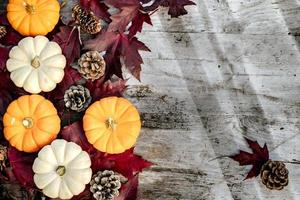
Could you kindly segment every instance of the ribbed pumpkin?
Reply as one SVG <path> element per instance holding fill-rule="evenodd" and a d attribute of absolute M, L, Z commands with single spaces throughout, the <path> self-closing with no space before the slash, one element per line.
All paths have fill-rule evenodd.
<path fill-rule="evenodd" d="M 53 30 L 59 19 L 60 6 L 57 0 L 9 0 L 7 7 L 7 18 L 12 27 L 16 30 L 21 34 L 25 36 L 45 35 Z"/>
<path fill-rule="evenodd" d="M 35 152 L 53 141 L 57 136 L 60 130 L 60 119 L 57 114 L 57 111 L 51 102 L 43 97 L 39 95 L 24 95 L 19 98 L 11 103 L 8 107 L 3 119 L 4 129 L 4 135 L 11 145 L 21 151 L 30 152 Z"/>
<path fill-rule="evenodd" d="M 96 102 L 89 107 L 86 111 L 85 115 L 83 119 L 83 124 L 85 133 L 88 140 L 95 148 L 102 152 L 113 154 L 121 153 L 131 148 L 135 144 L 140 132 L 141 127 L 141 123 L 140 116 L 137 110 L 132 103 L 127 100 L 123 98 L 113 97 L 108 97 Z"/>

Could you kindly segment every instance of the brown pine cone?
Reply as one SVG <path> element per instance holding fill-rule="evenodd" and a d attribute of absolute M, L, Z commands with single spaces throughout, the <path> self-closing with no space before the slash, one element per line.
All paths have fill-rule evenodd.
<path fill-rule="evenodd" d="M 5 164 L 7 160 L 7 147 L 0 145 L 0 170 L 1 172 L 6 165 Z"/>
<path fill-rule="evenodd" d="M 94 174 L 90 183 L 90 191 L 93 193 L 93 197 L 97 200 L 112 200 L 119 195 L 119 190 L 121 187 L 121 176 L 114 172 L 114 171 L 109 170 L 106 170 L 102 171 L 98 171 L 95 175 Z"/>
<path fill-rule="evenodd" d="M 0 39 L 6 35 L 7 33 L 6 27 L 4 26 L 0 26 Z"/>
<path fill-rule="evenodd" d="M 106 64 L 104 59 L 98 51 L 90 51 L 85 53 L 84 53 L 78 61 L 78 66 L 79 64 L 78 70 L 81 75 L 86 79 L 90 79 L 93 81 L 102 77 L 105 73 Z"/>
<path fill-rule="evenodd" d="M 283 162 L 279 161 L 275 161 L 269 160 L 262 168 L 260 174 L 262 181 L 263 184 L 268 188 L 272 190 L 274 189 L 277 190 L 281 190 L 286 186 L 288 185 L 288 170 Z"/>
<path fill-rule="evenodd" d="M 65 106 L 70 109 L 77 112 L 81 112 L 85 110 L 89 105 L 91 102 L 92 98 L 88 89 L 80 85 L 74 85 L 69 88 L 69 89 L 65 91 L 64 98 Z"/>
<path fill-rule="evenodd" d="M 79 5 L 75 5 L 72 10 L 72 16 L 75 22 L 80 28 L 83 32 L 91 34 L 95 34 L 101 31 L 102 27 L 101 26 L 101 22 L 99 18 L 92 12 L 89 12 L 87 11 Z"/>

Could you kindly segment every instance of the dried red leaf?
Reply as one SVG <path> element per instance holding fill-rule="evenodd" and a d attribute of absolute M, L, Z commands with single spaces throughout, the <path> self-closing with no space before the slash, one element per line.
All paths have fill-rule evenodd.
<path fill-rule="evenodd" d="M 143 62 L 141 55 L 139 54 L 139 50 L 150 51 L 148 47 L 143 43 L 139 41 L 136 37 L 131 38 L 126 34 L 122 33 L 110 32 L 107 31 L 100 34 L 94 39 L 89 40 L 85 42 L 84 49 L 96 50 L 101 52 L 106 50 L 106 61 L 109 63 L 115 63 L 114 59 L 119 59 L 119 58 L 123 59 L 125 65 L 132 74 L 138 79 L 140 79 L 141 65 Z M 116 69 L 110 73 L 116 74 L 118 76 L 119 72 L 115 73 Z M 117 69 L 121 71 L 120 67 Z M 109 74 L 110 77 L 113 74 Z"/>
<path fill-rule="evenodd" d="M 8 157 L 10 165 L 12 168 L 14 174 L 19 183 L 24 187 L 29 188 L 33 188 L 34 186 L 33 176 L 34 174 L 32 167 L 35 157 L 36 159 L 36 154 L 30 154 L 18 151 L 18 150 L 12 147 L 8 147 Z"/>
<path fill-rule="evenodd" d="M 249 146 L 252 151 L 252 153 L 247 152 L 240 150 L 239 154 L 237 154 L 229 157 L 240 163 L 239 164 L 240 166 L 249 165 L 253 165 L 251 169 L 247 175 L 245 179 L 245 180 L 250 178 L 258 176 L 262 167 L 269 159 L 269 152 L 266 144 L 262 147 L 256 142 L 258 141 L 253 141 L 247 138 L 245 138 Z"/>
<path fill-rule="evenodd" d="M 192 5 L 196 5 L 193 1 L 189 0 L 162 0 L 160 5 L 165 7 L 169 7 L 169 9 L 168 14 L 171 15 L 172 18 L 174 18 L 178 17 L 182 15 L 186 15 L 188 13 L 186 9 L 185 10 L 185 6 Z"/>
<path fill-rule="evenodd" d="M 2 25 L 6 27 L 7 33 L 4 37 L 0 39 L 0 43 L 6 46 L 12 46 L 17 45 L 19 41 L 23 38 L 22 35 L 21 35 L 11 27 L 6 17 L 6 13 L 0 15 L 0 25 Z"/>
<path fill-rule="evenodd" d="M 92 168 L 94 173 L 100 170 L 111 169 L 127 177 L 127 178 L 131 178 L 144 169 L 150 167 L 152 163 L 143 159 L 142 157 L 134 154 L 134 147 L 120 154 L 107 154 L 99 151 L 95 149 L 92 145 L 88 143 L 81 122 L 77 122 L 73 124 L 64 128 L 61 133 L 62 138 L 68 141 L 74 142 L 82 147 L 82 149 L 89 153 L 92 163 Z"/>
<path fill-rule="evenodd" d="M 62 100 L 64 96 L 65 91 L 71 86 L 75 84 L 82 79 L 81 75 L 78 73 L 79 72 L 69 66 L 65 68 L 65 74 L 63 80 L 56 86 L 55 90 L 54 90 L 49 93 L 43 95 L 47 97 L 47 98 L 55 100 Z"/>
<path fill-rule="evenodd" d="M 98 0 L 80 0 L 80 5 L 84 8 L 89 11 L 91 11 L 97 16 L 101 19 L 105 21 L 110 22 L 110 15 L 108 11 L 109 8 L 102 2 L 101 2 Z"/>
<path fill-rule="evenodd" d="M 115 162 L 114 168 L 120 173 L 128 178 L 132 178 L 134 176 L 139 172 L 141 172 L 144 170 L 143 169 L 151 167 L 154 164 L 148 161 L 147 161 L 140 156 L 135 154 L 134 153 L 134 148 L 132 148 L 128 150 L 121 154 L 111 155 L 110 154 L 109 159 Z"/>
<path fill-rule="evenodd" d="M 110 96 L 122 96 L 123 92 L 125 91 L 127 87 L 126 84 L 126 80 L 121 79 L 113 80 L 108 80 L 104 83 L 100 78 L 100 80 L 94 81 L 95 82 L 89 81 L 87 82 L 86 86 L 90 91 L 92 95 L 94 101 L 99 100 L 102 98 Z"/>
<path fill-rule="evenodd" d="M 62 138 L 68 141 L 73 142 L 79 145 L 85 151 L 89 152 L 89 153 L 95 150 L 89 142 L 88 142 L 83 129 L 82 122 L 78 122 L 74 123 L 72 125 L 66 126 L 62 129 L 61 134 Z"/>
<path fill-rule="evenodd" d="M 80 47 L 79 34 L 78 30 L 68 26 L 61 26 L 60 28 L 60 32 L 54 35 L 53 41 L 57 42 L 60 46 L 62 49 L 64 55 L 66 56 L 68 65 L 72 64 L 76 59 L 80 57 Z"/>
<path fill-rule="evenodd" d="M 139 11 L 140 6 L 140 2 L 137 0 L 104 0 L 104 2 L 116 8 L 120 9 L 120 12 L 111 16 L 111 19 L 112 21 L 109 26 L 108 30 L 111 31 L 117 31 L 121 33 L 123 33 L 130 22 L 135 18 Z"/>
<path fill-rule="evenodd" d="M 2 71 L 6 69 L 6 63 L 9 57 L 9 53 L 11 48 L 2 46 L 0 46 L 0 71 Z"/>
<path fill-rule="evenodd" d="M 134 177 L 130 179 L 121 187 L 119 196 L 114 199 L 115 200 L 133 200 L 137 198 L 138 179 L 138 175 L 135 175 Z"/>
<path fill-rule="evenodd" d="M 143 27 L 143 24 L 146 23 L 150 25 L 152 25 L 152 22 L 149 14 L 147 13 L 143 13 L 139 11 L 136 15 L 132 20 L 132 24 L 129 29 L 129 38 L 131 38 L 136 35 L 137 32 L 141 32 Z"/>

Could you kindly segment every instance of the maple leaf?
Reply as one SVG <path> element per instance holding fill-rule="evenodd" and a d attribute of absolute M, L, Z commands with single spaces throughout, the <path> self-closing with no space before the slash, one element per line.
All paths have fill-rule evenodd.
<path fill-rule="evenodd" d="M 100 34 L 96 38 L 86 41 L 85 44 L 84 49 L 88 49 L 95 50 L 102 52 L 102 51 L 106 51 L 106 59 L 107 63 L 115 63 L 115 59 L 123 59 L 125 65 L 132 74 L 139 80 L 140 80 L 141 65 L 143 62 L 141 55 L 139 54 L 139 50 L 150 51 L 148 47 L 143 43 L 139 41 L 136 37 L 130 38 L 127 34 L 123 33 L 119 33 L 106 31 Z M 120 65 L 117 72 L 113 71 L 112 73 L 120 77 L 121 65 Z M 113 74 L 109 74 L 110 76 Z M 107 65 L 110 66 L 112 65 Z"/>
<path fill-rule="evenodd" d="M 112 21 L 109 25 L 108 30 L 111 31 L 117 31 L 121 33 L 123 33 L 130 22 L 135 18 L 139 11 L 140 6 L 140 2 L 137 0 L 104 0 L 104 2 L 116 8 L 120 9 L 120 12 L 116 14 L 115 14 L 110 17 Z"/>
<path fill-rule="evenodd" d="M 8 150 L 8 157 L 10 165 L 11 166 L 16 179 L 23 187 L 30 188 L 34 188 L 34 184 L 33 177 L 34 173 L 32 169 L 33 162 L 37 155 L 35 154 L 30 154 L 18 151 L 18 150 L 13 147 L 9 147 Z"/>
<path fill-rule="evenodd" d="M 63 53 L 67 59 L 67 63 L 70 64 L 72 64 L 76 59 L 80 57 L 80 47 L 79 34 L 78 29 L 73 29 L 72 27 L 66 26 L 61 26 L 60 28 L 60 32 L 54 35 L 53 41 L 57 42 L 60 46 L 62 49 Z"/>
<path fill-rule="evenodd" d="M 100 0 L 80 0 L 80 5 L 88 11 L 92 11 L 96 16 L 105 21 L 110 22 L 110 15 L 108 11 L 109 7 L 104 4 L 105 3 L 98 1 Z"/>
<path fill-rule="evenodd" d="M 161 6 L 168 7 L 169 7 L 168 15 L 169 14 L 173 18 L 180 17 L 178 16 L 184 15 L 188 13 L 186 9 L 185 10 L 185 6 L 192 5 L 196 5 L 193 1 L 189 0 L 162 0 L 161 2 Z"/>
<path fill-rule="evenodd" d="M 120 154 L 109 154 L 101 152 L 96 149 L 88 142 L 86 137 L 82 126 L 82 122 L 76 122 L 71 125 L 67 126 L 61 131 L 61 135 L 63 139 L 73 142 L 81 146 L 83 150 L 89 153 L 92 163 L 92 169 L 94 173 L 100 170 L 110 169 L 115 171 L 127 177 L 127 178 L 131 178 L 144 169 L 150 167 L 152 163 L 143 159 L 142 157 L 134 154 L 134 147 Z"/>
<path fill-rule="evenodd" d="M 245 180 L 254 177 L 258 176 L 262 167 L 269 159 L 269 152 L 266 144 L 262 147 L 256 142 L 258 141 L 253 141 L 247 138 L 245 138 L 249 146 L 252 151 L 252 153 L 247 152 L 240 150 L 239 154 L 237 154 L 229 157 L 240 163 L 238 164 L 241 166 L 248 165 L 252 165 L 252 167 L 245 179 Z"/>
<path fill-rule="evenodd" d="M 61 132 L 61 134 L 62 138 L 70 142 L 73 142 L 79 145 L 83 150 L 87 152 L 91 152 L 95 150 L 94 149 L 90 143 L 88 142 L 83 129 L 82 122 L 76 122 L 72 124 L 63 128 Z"/>
<path fill-rule="evenodd" d="M 132 24 L 128 30 L 129 30 L 129 37 L 131 38 L 135 35 L 136 35 L 137 32 L 141 32 L 143 27 L 143 24 L 146 23 L 150 25 L 153 25 L 149 14 L 147 13 L 143 13 L 139 11 L 136 15 L 132 20 Z"/>
<path fill-rule="evenodd" d="M 105 97 L 114 96 L 122 96 L 123 93 L 126 89 L 127 88 L 126 84 L 126 80 L 121 79 L 111 80 L 107 80 L 107 81 L 103 83 L 102 79 L 95 81 L 94 82 L 90 81 L 87 82 L 86 86 L 89 90 L 92 95 L 94 101 L 98 100 Z"/>

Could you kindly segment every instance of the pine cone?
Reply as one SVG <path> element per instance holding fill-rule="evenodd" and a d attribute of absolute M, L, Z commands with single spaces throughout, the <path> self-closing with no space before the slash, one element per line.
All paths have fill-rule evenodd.
<path fill-rule="evenodd" d="M 84 9 L 79 5 L 75 5 L 72 10 L 72 16 L 75 22 L 80 28 L 83 32 L 91 34 L 95 34 L 101 31 L 101 22 L 99 18 L 92 12 L 91 11 L 89 12 Z"/>
<path fill-rule="evenodd" d="M 7 33 L 6 27 L 4 26 L 0 26 L 0 39 L 6 35 Z"/>
<path fill-rule="evenodd" d="M 267 188 L 272 189 L 280 190 L 282 189 L 286 186 L 288 185 L 288 169 L 286 168 L 284 163 L 280 161 L 275 161 L 269 160 L 262 168 L 260 174 L 263 183 Z"/>
<path fill-rule="evenodd" d="M 7 147 L 0 145 L 0 170 L 1 172 L 6 165 L 5 164 L 7 160 Z"/>
<path fill-rule="evenodd" d="M 78 66 L 79 64 L 78 70 L 81 75 L 86 79 L 90 79 L 93 81 L 102 77 L 105 73 L 106 64 L 104 59 L 98 51 L 90 51 L 85 53 L 84 53 L 78 61 Z"/>
<path fill-rule="evenodd" d="M 106 170 L 104 171 L 99 171 L 93 176 L 91 181 L 90 184 L 91 185 L 90 190 L 93 194 L 93 197 L 97 200 L 112 200 L 119 195 L 119 190 L 121 187 L 121 176 L 114 172 L 115 171 Z"/>
<path fill-rule="evenodd" d="M 80 112 L 84 110 L 88 107 L 91 102 L 92 98 L 88 89 L 80 85 L 76 85 L 78 86 L 72 86 L 67 90 L 65 91 L 64 98 L 65 106 L 70 109 L 75 111 Z"/>

